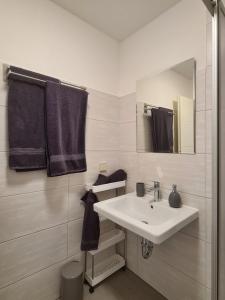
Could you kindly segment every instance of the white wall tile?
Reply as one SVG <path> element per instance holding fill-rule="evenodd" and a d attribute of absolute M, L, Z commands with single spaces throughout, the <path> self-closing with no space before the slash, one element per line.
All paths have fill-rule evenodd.
<path fill-rule="evenodd" d="M 205 111 L 200 111 L 196 112 L 196 153 L 205 153 L 206 149 L 206 138 L 205 121 L 206 117 L 205 115 Z"/>
<path fill-rule="evenodd" d="M 118 123 L 114 122 L 97 121 L 97 120 L 88 119 L 87 121 L 86 140 L 86 149 L 89 150 L 110 150 L 110 151 L 119 149 L 119 132 Z"/>
<path fill-rule="evenodd" d="M 207 265 L 208 261 L 207 252 L 207 243 L 199 239 L 193 238 L 187 235 L 181 233 L 177 233 L 177 234 L 173 236 L 160 245 L 155 247 L 154 252 L 155 257 L 159 260 L 161 260 L 168 264 L 172 266 L 176 269 L 189 276 L 194 280 L 207 287 L 208 282 Z"/>
<path fill-rule="evenodd" d="M 8 147 L 7 132 L 7 119 L 6 115 L 7 111 L 6 107 L 2 106 L 0 106 L 0 151 L 6 151 Z"/>
<path fill-rule="evenodd" d="M 127 122 L 136 121 L 136 93 L 132 93 L 120 98 L 120 121 L 123 122 Z"/>
<path fill-rule="evenodd" d="M 137 235 L 136 236 L 133 232 L 127 231 L 127 236 L 126 234 L 127 240 L 127 265 L 130 270 L 137 274 L 138 274 L 138 256 L 139 258 L 138 249 L 138 240 L 139 242 Z"/>
<path fill-rule="evenodd" d="M 10 239 L 34 232 L 43 229 L 55 226 L 67 222 L 68 202 L 68 192 L 67 188 L 60 188 L 51 190 L 5 197 L 0 197 L 0 242 L 6 241 Z"/>
<path fill-rule="evenodd" d="M 210 155 L 206 155 L 206 197 L 211 198 L 212 198 L 212 156 Z"/>
<path fill-rule="evenodd" d="M 137 173 L 138 165 L 138 154 L 135 152 L 120 152 L 119 157 L 119 161 L 120 167 L 124 169 L 127 173 L 128 179 L 128 181 L 133 181 L 137 182 L 138 180 L 138 171 Z"/>
<path fill-rule="evenodd" d="M 79 185 L 81 186 L 69 186 L 69 220 L 71 220 L 83 218 L 84 210 L 84 206 L 81 200 L 81 198 L 84 194 L 85 193 L 85 189 L 83 185 Z"/>
<path fill-rule="evenodd" d="M 207 50 L 206 48 L 207 54 L 207 66 L 212 65 L 212 23 L 210 22 L 209 21 L 206 28 L 207 32 L 206 31 L 207 35 Z"/>
<path fill-rule="evenodd" d="M 142 258 L 140 258 L 139 265 L 139 274 L 141 278 L 151 285 L 157 290 L 163 294 L 169 300 L 205 300 L 208 294 L 208 289 L 194 280 L 187 276 L 182 272 L 178 271 L 177 269 L 161 260 L 156 258 L 153 253 L 153 256 L 149 260 L 145 260 Z"/>
<path fill-rule="evenodd" d="M 82 233 L 83 219 L 77 219 L 79 220 L 72 221 L 68 223 L 68 256 L 71 256 L 80 252 L 81 239 Z"/>
<path fill-rule="evenodd" d="M 0 79 L 0 105 L 2 106 L 6 106 L 7 104 L 7 92 L 8 88 L 7 83 L 3 82 Z"/>
<path fill-rule="evenodd" d="M 136 151 L 136 122 L 126 122 L 124 123 L 120 123 L 119 142 L 119 147 L 121 151 Z"/>
<path fill-rule="evenodd" d="M 208 110 L 212 109 L 212 66 L 207 66 L 206 71 L 206 110 Z"/>
<path fill-rule="evenodd" d="M 150 154 L 146 153 L 142 154 L 138 153 L 139 172 L 139 176 L 140 180 L 147 183 L 151 181 L 158 180 L 161 184 L 161 188 L 167 188 L 171 189 L 172 184 L 177 184 L 179 190 L 183 192 L 195 195 L 205 196 L 205 155 L 203 154 L 190 155 L 168 154 L 160 154 L 152 153 Z"/>
<path fill-rule="evenodd" d="M 207 110 L 206 113 L 206 124 L 205 122 L 206 130 L 206 153 L 208 153 L 208 154 L 212 152 L 212 112 L 211 110 Z"/>
<path fill-rule="evenodd" d="M 205 69 L 203 69 L 196 72 L 196 109 L 197 111 L 204 110 L 205 108 L 205 102 L 206 104 L 205 96 L 206 98 L 205 84 L 206 78 Z"/>
<path fill-rule="evenodd" d="M 9 170 L 8 166 L 7 157 L 7 153 L 3 152 L 0 152 L 0 196 L 12 195 L 32 192 L 51 189 L 57 187 L 62 187 L 68 185 L 68 176 L 48 177 L 45 170 L 43 171 L 19 172 L 15 172 L 14 170 Z"/>
<path fill-rule="evenodd" d="M 119 102 L 118 97 L 115 96 L 102 93 L 95 90 L 89 89 L 88 92 L 89 92 L 88 103 L 87 117 L 93 119 L 97 120 L 110 121 L 118 122 L 119 120 Z"/>
<path fill-rule="evenodd" d="M 4 259 L 0 259 L 0 287 L 3 287 L 20 279 L 24 277 L 32 274 L 42 269 L 60 261 L 66 258 L 67 252 L 67 229 L 65 224 L 60 226 L 46 230 L 20 238 L 4 243 L 0 244 L 0 257 Z"/>
<path fill-rule="evenodd" d="M 60 292 L 61 277 L 60 279 L 61 268 L 67 263 L 73 260 L 77 260 L 77 256 L 70 258 L 59 263 L 53 266 L 43 270 L 20 281 L 14 284 L 0 290 L 0 299 L 9 300 L 15 299 L 18 300 L 32 299 L 33 300 L 54 300 L 58 299 Z"/>

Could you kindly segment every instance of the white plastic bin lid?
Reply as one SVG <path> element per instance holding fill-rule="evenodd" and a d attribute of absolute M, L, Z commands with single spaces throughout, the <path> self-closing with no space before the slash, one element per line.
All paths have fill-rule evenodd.
<path fill-rule="evenodd" d="M 63 278 L 69 279 L 73 279 L 78 277 L 83 274 L 84 268 L 84 267 L 82 263 L 80 262 L 72 261 L 68 263 L 62 268 L 62 273 L 61 273 Z"/>

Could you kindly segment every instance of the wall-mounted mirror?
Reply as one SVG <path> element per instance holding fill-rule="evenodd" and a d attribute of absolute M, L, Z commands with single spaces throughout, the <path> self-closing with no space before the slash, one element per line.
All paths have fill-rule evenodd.
<path fill-rule="evenodd" d="M 195 85 L 196 64 L 194 59 L 190 59 L 179 64 L 157 75 L 145 78 L 137 82 L 137 152 L 179 153 L 190 154 L 195 154 L 195 108 L 196 104 L 195 97 Z"/>

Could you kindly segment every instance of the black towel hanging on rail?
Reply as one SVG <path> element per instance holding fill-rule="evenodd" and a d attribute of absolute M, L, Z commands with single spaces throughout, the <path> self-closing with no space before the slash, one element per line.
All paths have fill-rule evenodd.
<path fill-rule="evenodd" d="M 25 171 L 43 169 L 48 168 L 48 176 L 55 176 L 86 171 L 85 142 L 85 130 L 87 103 L 88 94 L 85 90 L 63 84 L 58 79 L 36 73 L 19 68 L 11 66 L 8 75 L 9 88 L 8 99 L 8 125 L 9 147 L 9 167 L 17 171 Z"/>
<path fill-rule="evenodd" d="M 17 171 L 28 171 L 32 170 L 45 169 L 47 165 L 46 162 L 46 151 L 44 111 L 45 113 L 45 86 L 42 82 L 24 77 L 14 74 L 8 74 L 8 81 L 9 88 L 8 93 L 8 130 L 9 152 L 9 167 Z M 19 68 L 14 67 L 10 67 L 10 70 L 17 73 L 28 76 L 33 76 L 36 78 L 44 80 L 50 80 L 55 82 L 59 82 L 57 79 L 46 76 Z"/>

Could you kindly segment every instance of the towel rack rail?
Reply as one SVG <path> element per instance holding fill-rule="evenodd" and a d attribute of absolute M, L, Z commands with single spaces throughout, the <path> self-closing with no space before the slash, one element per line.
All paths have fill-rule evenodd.
<path fill-rule="evenodd" d="M 3 68 L 4 76 L 5 81 L 7 81 L 9 75 L 12 74 L 17 75 L 24 78 L 35 80 L 40 82 L 47 83 L 47 81 L 45 80 L 30 76 L 15 72 L 11 70 L 9 65 L 5 64 L 3 64 Z M 59 80 L 61 85 L 70 86 L 74 88 L 84 90 L 86 91 L 87 89 L 86 87 L 77 85 L 74 84 L 66 81 Z"/>

